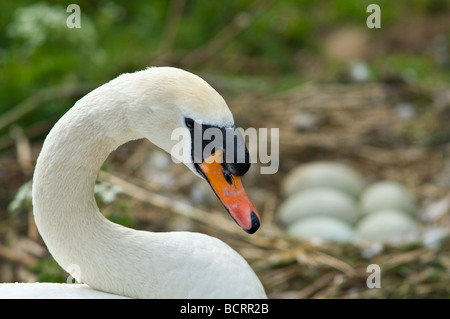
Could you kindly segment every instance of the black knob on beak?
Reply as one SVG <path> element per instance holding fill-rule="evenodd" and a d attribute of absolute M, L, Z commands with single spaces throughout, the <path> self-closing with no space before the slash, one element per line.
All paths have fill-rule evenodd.
<path fill-rule="evenodd" d="M 227 170 L 233 175 L 242 176 L 247 173 L 251 165 L 248 151 L 245 147 L 245 153 L 243 157 L 242 155 L 242 162 L 239 161 L 240 156 L 235 156 L 235 158 L 231 161 L 228 160 L 226 156 L 226 150 L 225 153 L 225 158 L 224 165 Z"/>
<path fill-rule="evenodd" d="M 251 165 L 249 153 L 244 140 L 242 136 L 239 131 L 235 128 L 227 128 L 226 130 L 231 130 L 232 134 L 228 131 L 226 137 L 226 142 L 224 146 L 224 166 L 231 174 L 239 176 L 243 176 L 249 170 Z M 232 143 L 229 142 L 232 138 Z"/>

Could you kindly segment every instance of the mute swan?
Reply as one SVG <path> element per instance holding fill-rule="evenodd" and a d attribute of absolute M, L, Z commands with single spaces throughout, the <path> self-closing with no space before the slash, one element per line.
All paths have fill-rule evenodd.
<path fill-rule="evenodd" d="M 204 125 L 221 129 L 234 127 L 233 117 L 222 97 L 200 77 L 176 68 L 166 67 L 153 67 L 139 72 L 123 74 L 89 93 L 78 101 L 55 125 L 47 137 L 37 161 L 33 180 L 33 200 L 35 221 L 39 231 L 54 259 L 66 270 L 71 265 L 79 266 L 79 272 L 73 275 L 77 280 L 88 285 L 45 284 L 0 284 L 0 297 L 88 297 L 97 298 L 122 296 L 137 298 L 267 298 L 263 286 L 246 261 L 236 252 L 222 241 L 204 234 L 189 232 L 155 233 L 130 229 L 108 221 L 99 211 L 94 198 L 94 185 L 98 171 L 109 153 L 125 142 L 144 137 L 169 153 L 176 141 L 171 140 L 171 132 L 178 127 L 186 127 L 192 131 L 193 124 L 201 121 Z M 247 156 L 245 163 L 218 163 L 205 160 L 200 164 L 184 163 L 197 175 L 206 179 L 233 219 L 247 232 L 252 233 L 259 227 L 259 216 L 244 191 L 238 175 L 244 175 L 250 164 Z M 211 154 L 212 158 L 223 156 L 228 150 L 224 147 Z M 195 155 L 192 137 L 184 146 Z"/>

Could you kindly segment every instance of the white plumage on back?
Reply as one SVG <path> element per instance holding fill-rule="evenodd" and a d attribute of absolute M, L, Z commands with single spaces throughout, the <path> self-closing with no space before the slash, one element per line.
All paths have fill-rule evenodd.
<path fill-rule="evenodd" d="M 123 296 L 115 295 L 92 289 L 84 284 L 70 284 L 48 283 L 12 283 L 8 284 L 0 284 L 0 298 L 17 299 L 123 299 L 128 298 Z"/>

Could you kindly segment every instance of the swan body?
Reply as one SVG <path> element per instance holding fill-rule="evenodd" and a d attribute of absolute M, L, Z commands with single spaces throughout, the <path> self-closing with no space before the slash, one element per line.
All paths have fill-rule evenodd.
<path fill-rule="evenodd" d="M 92 289 L 88 286 L 84 284 L 74 284 L 52 283 L 4 283 L 0 285 L 0 299 L 77 299 L 129 299 L 126 297 L 108 293 Z"/>
<path fill-rule="evenodd" d="M 212 126 L 229 127 L 234 125 L 233 117 L 222 97 L 200 77 L 176 68 L 164 67 L 153 67 L 139 72 L 123 74 L 91 92 L 77 102 L 55 125 L 47 137 L 37 161 L 33 182 L 33 202 L 36 225 L 50 252 L 62 268 L 67 269 L 74 265 L 80 270 L 72 275 L 77 281 L 87 284 L 76 289 L 63 284 L 56 289 L 60 292 L 69 289 L 78 296 L 107 296 L 99 291 L 109 293 L 113 297 L 122 296 L 136 298 L 267 298 L 263 286 L 246 261 L 235 251 L 219 239 L 203 234 L 191 232 L 169 232 L 155 233 L 131 229 L 108 221 L 99 211 L 94 198 L 94 186 L 97 174 L 102 164 L 110 153 L 125 142 L 144 137 L 169 153 L 176 142 L 169 139 L 174 128 L 185 126 L 185 118 L 192 118 Z M 43 292 L 45 288 L 54 289 L 55 283 L 36 288 L 35 284 L 20 284 L 13 289 L 14 284 L 0 286 L 0 297 L 9 289 L 17 292 L 23 288 Z M 253 231 L 256 218 L 252 206 L 248 221 L 235 218 L 238 223 Z M 207 179 L 214 188 L 211 177 L 193 163 L 185 163 L 195 174 Z M 235 203 L 226 207 L 234 218 Z M 186 147 L 191 150 L 192 146 L 186 140 Z M 214 190 L 220 199 L 221 193 Z"/>

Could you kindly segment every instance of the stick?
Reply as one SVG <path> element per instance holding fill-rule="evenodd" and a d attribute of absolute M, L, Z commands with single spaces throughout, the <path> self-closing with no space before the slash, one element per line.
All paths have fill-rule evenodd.
<path fill-rule="evenodd" d="M 20 263 L 26 266 L 31 266 L 37 262 L 37 259 L 29 255 L 24 253 L 20 253 L 0 244 L 0 258 L 3 258 L 11 261 Z"/>
<path fill-rule="evenodd" d="M 30 143 L 22 128 L 18 126 L 14 126 L 11 131 L 11 135 L 16 142 L 16 147 L 17 159 L 20 166 L 24 172 L 28 172 L 33 168 L 32 161 L 31 148 Z"/>
<path fill-rule="evenodd" d="M 232 21 L 225 27 L 209 42 L 202 47 L 185 56 L 181 61 L 181 65 L 186 65 L 190 67 L 194 67 L 213 57 L 234 38 L 250 25 L 260 13 L 265 11 L 265 9 L 274 1 L 270 0 L 262 0 L 260 1 L 255 1 L 247 12 L 242 12 L 236 15 Z"/>
<path fill-rule="evenodd" d="M 177 33 L 179 26 L 179 22 L 180 22 L 186 0 L 172 0 L 169 11 L 161 41 L 159 49 L 161 55 L 170 51 L 171 51 L 175 37 Z"/>
<path fill-rule="evenodd" d="M 85 94 L 94 88 L 94 86 L 89 84 L 64 84 L 66 85 L 52 87 L 39 90 L 33 95 L 21 103 L 12 108 L 11 110 L 3 114 L 0 118 L 0 131 L 18 120 L 22 117 L 34 110 L 43 103 L 53 100 L 68 97 L 84 95 Z"/>
<path fill-rule="evenodd" d="M 313 295 L 323 288 L 330 284 L 330 283 L 337 274 L 336 271 L 333 270 L 316 279 L 315 281 L 303 288 L 294 295 L 289 296 L 292 298 L 299 299 L 305 299 L 312 296 Z"/>

